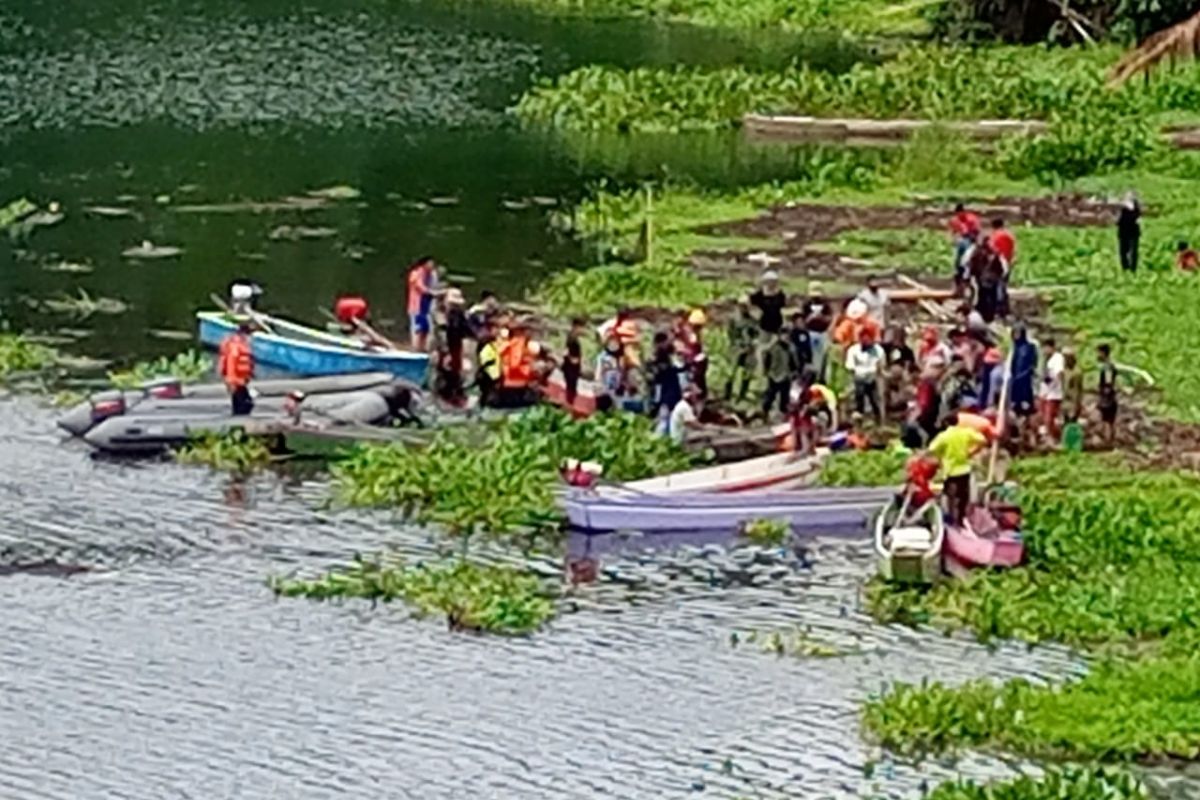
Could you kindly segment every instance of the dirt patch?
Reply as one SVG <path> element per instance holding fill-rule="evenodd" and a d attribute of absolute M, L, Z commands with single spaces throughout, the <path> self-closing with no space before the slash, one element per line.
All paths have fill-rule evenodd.
<path fill-rule="evenodd" d="M 944 203 L 919 202 L 911 205 L 846 206 L 814 204 L 794 204 L 777 207 L 754 218 L 702 227 L 697 231 L 703 234 L 776 240 L 781 244 L 769 254 L 769 263 L 789 275 L 808 275 L 824 277 L 841 277 L 872 268 L 872 264 L 813 247 L 849 231 L 913 229 L 945 230 L 953 208 Z M 1000 216 L 1012 227 L 1028 224 L 1043 226 L 1101 226 L 1114 224 L 1119 206 L 1080 194 L 1062 194 L 1053 196 L 1026 198 L 999 198 L 971 205 L 984 221 Z M 707 251 L 693 255 L 693 266 L 700 275 L 726 277 L 739 274 L 760 274 L 764 261 L 746 253 Z M 925 283 L 948 277 L 939 265 L 931 265 L 939 273 L 923 276 Z M 950 260 L 948 245 L 946 262 Z"/>

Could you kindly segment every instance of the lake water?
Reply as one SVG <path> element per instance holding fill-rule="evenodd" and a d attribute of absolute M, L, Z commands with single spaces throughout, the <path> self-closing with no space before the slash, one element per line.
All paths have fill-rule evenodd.
<path fill-rule="evenodd" d="M 858 704 L 888 680 L 1002 675 L 1067 676 L 1082 667 L 1057 649 L 988 651 L 966 641 L 874 625 L 859 611 L 858 588 L 874 567 L 864 541 L 818 540 L 805 556 L 695 549 L 652 555 L 636 540 L 604 558 L 601 582 L 578 593 L 569 612 L 533 638 L 510 640 L 449 634 L 439 622 L 410 620 L 399 608 L 275 601 L 263 582 L 270 573 L 317 570 L 389 546 L 417 558 L 433 553 L 430 535 L 380 514 L 323 512 L 324 485 L 266 476 L 246 483 L 167 463 L 101 463 L 53 431 L 53 413 L 31 398 L 0 399 L 0 566 L 53 561 L 96 568 L 70 577 L 20 572 L 0 578 L 5 623 L 0 648 L 0 796 L 28 798 L 323 798 L 355 793 L 420 798 L 904 797 L 952 773 L 998 774 L 1012 767 L 982 758 L 912 767 L 882 762 L 858 735 Z M 267 285 L 267 306 L 308 320 L 338 292 L 365 292 L 384 318 L 399 316 L 406 262 L 431 252 L 462 278 L 469 293 L 489 286 L 514 299 L 554 269 L 583 262 L 575 245 L 550 233 L 546 217 L 603 177 L 619 184 L 670 173 L 718 186 L 787 176 L 788 155 L 747 149 L 731 136 L 596 144 L 597 159 L 514 125 L 502 112 L 530 80 L 584 63 L 779 63 L 799 56 L 838 66 L 856 56 L 828 43 L 757 37 L 749 43 L 704 31 L 633 24 L 553 21 L 498 7 L 398 2 L 137 2 L 130 0 L 37 0 L 0 11 L 0 185 L 3 197 L 61 201 L 68 217 L 21 247 L 0 244 L 0 311 L 14 327 L 67 336 L 69 353 L 127 361 L 184 347 L 150 332 L 191 332 L 193 312 L 232 278 L 250 274 Z M 838 660 L 781 658 L 729 641 L 734 632 L 799 626 L 849 652 Z M 32 310 L 39 301 L 80 291 L 125 300 L 127 313 L 71 317 Z M 308 211 L 188 207 L 267 202 L 343 184 L 362 194 Z M 184 249 L 176 259 L 137 262 L 120 254 L 143 240 Z M 324 229 L 322 236 L 290 241 L 297 228 Z"/>

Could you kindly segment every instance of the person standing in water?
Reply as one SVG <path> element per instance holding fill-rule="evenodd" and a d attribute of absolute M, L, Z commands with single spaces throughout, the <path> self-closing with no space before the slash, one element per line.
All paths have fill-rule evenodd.
<path fill-rule="evenodd" d="M 238 329 L 223 340 L 219 346 L 218 371 L 230 394 L 231 402 L 231 413 L 236 416 L 245 416 L 252 412 L 254 405 L 253 396 L 250 390 L 250 382 L 254 376 L 255 364 L 250 339 L 253 332 L 253 324 L 248 320 L 240 323 Z"/>
<path fill-rule="evenodd" d="M 1131 191 L 1125 197 L 1117 217 L 1117 229 L 1119 258 L 1122 270 L 1132 272 L 1137 271 L 1141 228 L 1140 224 L 1141 210 L 1136 194 Z"/>

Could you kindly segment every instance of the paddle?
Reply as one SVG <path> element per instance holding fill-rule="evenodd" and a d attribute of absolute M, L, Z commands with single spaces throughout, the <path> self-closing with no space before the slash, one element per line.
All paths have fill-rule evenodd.
<path fill-rule="evenodd" d="M 254 322 L 265 332 L 269 334 L 276 335 L 273 329 L 263 316 L 251 309 L 249 309 L 249 315 Z M 233 312 L 225 301 L 220 296 L 215 293 L 210 293 L 210 298 L 217 306 L 221 310 L 226 314 L 234 317 L 239 316 Z"/>
<path fill-rule="evenodd" d="M 351 321 L 357 330 L 367 335 L 375 343 L 392 350 L 401 350 L 402 348 L 398 345 L 378 332 L 363 320 L 355 318 Z M 339 325 L 343 324 L 334 314 L 324 307 L 318 307 L 318 311 L 329 320 Z"/>

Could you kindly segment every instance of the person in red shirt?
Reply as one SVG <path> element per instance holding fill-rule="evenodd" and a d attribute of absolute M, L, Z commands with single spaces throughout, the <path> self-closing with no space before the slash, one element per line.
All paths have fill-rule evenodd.
<path fill-rule="evenodd" d="M 1010 230 L 1005 227 L 1004 219 L 996 218 L 991 221 L 992 232 L 989 237 L 989 242 L 993 250 L 1005 260 L 1006 272 L 1010 271 L 1016 255 L 1016 241 Z"/>
<path fill-rule="evenodd" d="M 965 258 L 967 253 L 977 240 L 981 230 L 980 221 L 978 215 L 967 210 L 962 203 L 958 203 L 955 207 L 953 215 L 949 223 L 949 228 L 954 248 L 954 274 L 957 288 L 961 290 L 965 289 Z"/>
<path fill-rule="evenodd" d="M 1189 272 L 1196 271 L 1200 266 L 1200 257 L 1194 249 L 1190 248 L 1189 244 L 1185 241 L 1179 241 L 1177 249 L 1176 265 L 1178 269 Z"/>
<path fill-rule="evenodd" d="M 994 218 L 991 223 L 992 231 L 989 238 L 989 242 L 993 251 L 1002 258 L 1003 274 L 999 288 L 999 294 L 996 314 L 1002 318 L 1008 317 L 1009 307 L 1008 289 L 1016 253 L 1016 241 L 1010 230 L 1006 228 L 1003 218 Z"/>

